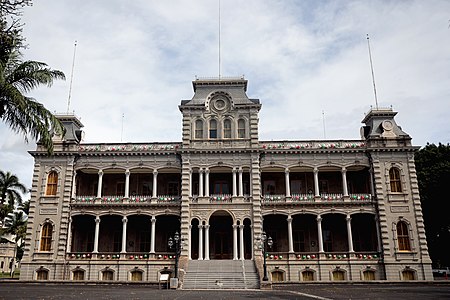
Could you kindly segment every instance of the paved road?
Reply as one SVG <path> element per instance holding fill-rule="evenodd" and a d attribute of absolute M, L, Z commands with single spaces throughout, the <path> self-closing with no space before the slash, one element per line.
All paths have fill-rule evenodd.
<path fill-rule="evenodd" d="M 275 290 L 270 291 L 252 290 L 241 290 L 237 291 L 221 290 L 158 290 L 154 286 L 140 285 L 102 285 L 88 284 L 84 285 L 74 284 L 61 284 L 8 282 L 0 281 L 0 299 L 96 299 L 168 299 L 212 299 L 217 300 L 222 299 L 226 300 L 245 299 L 309 299 L 317 299 L 321 300 L 330 299 L 394 299 L 399 300 L 414 299 L 427 300 L 450 299 L 450 284 L 364 284 L 351 284 L 341 285 L 325 284 L 309 285 L 309 284 L 280 286 Z"/>

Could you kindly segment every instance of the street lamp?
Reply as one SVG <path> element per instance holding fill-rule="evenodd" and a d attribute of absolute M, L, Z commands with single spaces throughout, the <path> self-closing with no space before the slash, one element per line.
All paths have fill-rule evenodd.
<path fill-rule="evenodd" d="M 174 277 L 177 278 L 178 278 L 178 262 L 182 247 L 179 233 L 176 231 L 173 238 L 171 237 L 169 238 L 168 243 L 169 248 L 172 249 L 173 246 L 175 250 L 175 272 Z"/>
<path fill-rule="evenodd" d="M 272 247 L 273 243 L 273 241 L 271 237 L 269 236 L 263 231 L 262 235 L 261 236 L 258 240 L 259 240 L 258 243 L 259 249 L 261 249 L 263 253 L 263 271 L 264 269 L 263 281 L 268 281 L 267 270 L 266 258 L 267 254 L 267 245 L 270 249 Z"/>

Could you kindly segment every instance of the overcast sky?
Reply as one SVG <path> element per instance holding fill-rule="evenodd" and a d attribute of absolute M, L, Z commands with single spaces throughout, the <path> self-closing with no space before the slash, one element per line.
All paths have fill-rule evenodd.
<path fill-rule="evenodd" d="M 221 0 L 221 76 L 245 76 L 248 81 L 248 97 L 261 99 L 262 107 L 260 114 L 260 140 L 358 139 L 361 121 L 371 105 L 375 106 L 366 35 L 370 38 L 379 106 L 392 107 L 398 114 L 395 121 L 413 138 L 413 145 L 422 146 L 428 143 L 450 143 L 450 1 L 429 0 L 425 1 L 379 1 Z M 66 74 L 67 80 L 57 82 L 50 88 L 42 87 L 30 93 L 50 110 L 59 113 L 67 112 L 70 81 L 75 39 L 77 43 L 71 99 L 69 110 L 77 115 L 84 125 L 85 142 L 142 142 L 181 141 L 181 114 L 178 109 L 181 100 L 193 98 L 192 81 L 196 77 L 210 77 L 219 75 L 219 0 L 122 1 L 116 0 L 79 1 L 67 0 L 35 0 L 33 6 L 25 9 L 23 19 L 25 24 L 24 33 L 30 48 L 25 51 L 26 59 L 42 61 Z M 0 169 L 16 174 L 30 188 L 34 161 L 27 151 L 35 148 L 34 141 L 28 144 L 0 123 Z"/>

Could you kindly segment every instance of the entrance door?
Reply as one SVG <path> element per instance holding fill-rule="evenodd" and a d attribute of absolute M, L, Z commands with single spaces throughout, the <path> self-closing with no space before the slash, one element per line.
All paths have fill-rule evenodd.
<path fill-rule="evenodd" d="M 228 234 L 225 232 L 216 232 L 214 236 L 214 247 L 213 251 L 214 259 L 230 259 L 231 257 L 229 247 L 230 243 Z"/>

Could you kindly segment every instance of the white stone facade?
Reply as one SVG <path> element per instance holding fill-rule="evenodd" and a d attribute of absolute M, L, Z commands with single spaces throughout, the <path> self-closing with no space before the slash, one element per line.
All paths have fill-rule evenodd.
<path fill-rule="evenodd" d="M 395 122 L 393 109 L 372 109 L 365 117 L 361 140 L 345 141 L 259 141 L 258 136 L 258 115 L 261 105 L 258 99 L 249 99 L 246 94 L 247 82 L 244 78 L 229 79 L 200 79 L 193 82 L 195 94 L 191 100 L 182 100 L 179 108 L 182 114 L 182 141 L 177 143 L 101 144 L 84 144 L 79 141 L 82 124 L 73 116 L 59 116 L 68 129 L 65 138 L 55 137 L 55 153 L 51 156 L 40 146 L 31 153 L 35 159 L 32 194 L 25 252 L 21 272 L 21 280 L 72 280 L 157 281 L 161 273 L 173 273 L 175 253 L 168 245 L 169 238 L 179 231 L 182 241 L 180 271 L 188 269 L 190 260 L 254 260 L 262 278 L 262 252 L 259 246 L 261 234 L 265 232 L 273 241 L 272 247 L 267 249 L 267 271 L 272 282 L 399 280 L 432 280 L 431 263 L 428 253 L 414 161 L 415 147 L 411 145 L 411 139 Z"/>

